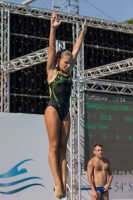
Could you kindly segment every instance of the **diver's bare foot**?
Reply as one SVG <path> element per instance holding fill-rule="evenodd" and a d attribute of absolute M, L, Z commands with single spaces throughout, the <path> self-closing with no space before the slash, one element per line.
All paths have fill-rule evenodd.
<path fill-rule="evenodd" d="M 62 197 L 63 193 L 62 185 L 61 182 L 57 184 L 55 184 L 55 196 L 60 199 Z"/>
<path fill-rule="evenodd" d="M 61 195 L 61 199 L 64 198 L 66 198 L 66 193 L 63 193 L 62 197 Z"/>
<path fill-rule="evenodd" d="M 63 196 L 62 194 L 61 198 L 65 198 L 66 196 L 66 183 L 63 183 Z"/>

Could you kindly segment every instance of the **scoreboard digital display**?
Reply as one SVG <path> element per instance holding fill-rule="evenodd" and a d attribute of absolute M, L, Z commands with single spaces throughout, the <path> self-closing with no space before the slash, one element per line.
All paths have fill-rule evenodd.
<path fill-rule="evenodd" d="M 133 171 L 133 96 L 120 95 L 100 93 L 95 93 L 85 92 L 85 119 L 84 123 L 85 137 L 85 168 L 86 170 L 89 159 L 93 157 L 93 144 L 99 143 L 103 145 L 103 157 L 104 157 L 110 160 L 112 171 Z"/>

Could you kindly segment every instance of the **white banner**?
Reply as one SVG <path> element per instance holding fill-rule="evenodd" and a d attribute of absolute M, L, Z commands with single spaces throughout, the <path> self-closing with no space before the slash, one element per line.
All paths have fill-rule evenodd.
<path fill-rule="evenodd" d="M 3 200 L 56 200 L 53 189 L 54 183 L 48 163 L 48 141 L 44 121 L 43 115 L 18 114 L 0 114 L 0 137 L 1 135 L 0 144 L 0 189 L 0 199 Z"/>

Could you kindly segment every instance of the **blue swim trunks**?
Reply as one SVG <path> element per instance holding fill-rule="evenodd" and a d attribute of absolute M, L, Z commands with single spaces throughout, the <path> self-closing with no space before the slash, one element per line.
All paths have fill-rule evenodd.
<path fill-rule="evenodd" d="M 105 190 L 103 186 L 101 187 L 95 187 L 96 191 L 100 191 L 103 195 L 105 192 Z"/>

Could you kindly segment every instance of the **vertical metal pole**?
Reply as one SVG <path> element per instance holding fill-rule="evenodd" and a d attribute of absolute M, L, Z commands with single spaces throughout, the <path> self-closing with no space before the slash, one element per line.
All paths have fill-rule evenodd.
<path fill-rule="evenodd" d="M 7 59 L 9 62 L 10 58 L 10 12 L 8 9 L 8 47 L 7 47 L 8 49 L 7 56 L 8 54 Z M 7 112 L 10 112 L 10 73 L 8 73 L 7 77 L 8 75 L 8 99 L 7 100 L 8 108 Z"/>
<path fill-rule="evenodd" d="M 73 170 L 72 155 L 73 148 L 72 144 L 73 138 L 72 129 L 73 123 L 72 125 L 73 121 L 72 116 L 73 118 L 72 113 L 72 98 L 71 96 L 70 103 L 70 110 L 71 124 L 70 130 L 69 143 L 70 147 L 69 145 L 69 150 L 67 147 L 67 151 L 69 154 L 69 164 L 70 162 L 69 167 L 71 169 L 68 169 L 69 174 L 68 172 L 69 186 L 69 193 L 67 195 L 67 200 L 72 200 L 72 193 L 73 187 L 72 178 L 73 172 L 72 174 Z"/>
<path fill-rule="evenodd" d="M 10 57 L 10 11 L 8 10 L 3 10 L 3 55 L 4 53 L 3 58 L 3 62 L 9 61 Z M 10 74 L 8 73 L 4 73 L 4 112 L 9 112 L 10 98 Z M 10 66 L 3 65 L 3 68 L 7 69 Z"/>
<path fill-rule="evenodd" d="M 3 9 L 1 9 L 1 67 L 3 63 Z"/>
<path fill-rule="evenodd" d="M 1 69 L 2 71 L 3 59 L 3 51 L 4 53 L 3 48 L 3 9 L 1 9 Z M 3 95 L 4 97 L 3 90 L 4 85 L 3 82 L 3 72 L 1 72 L 1 112 L 3 112 Z"/>
<path fill-rule="evenodd" d="M 73 88 L 72 93 L 73 97 L 72 102 L 71 119 L 72 122 L 71 127 L 71 135 L 72 133 L 71 142 L 71 150 L 72 148 L 71 160 L 72 164 L 71 162 L 71 170 L 72 168 L 71 175 L 71 200 L 74 200 L 75 198 L 75 177 L 76 173 L 75 166 L 75 117 L 76 119 L 75 112 L 76 114 L 75 109 L 75 104 L 77 100 L 77 98 L 75 94 L 76 87 L 76 83 L 74 81 L 73 84 Z M 72 27 L 73 31 L 73 45 L 75 44 L 76 38 L 76 28 L 74 22 Z M 73 78 L 76 78 L 76 64 L 73 70 Z"/>
<path fill-rule="evenodd" d="M 84 122 L 84 93 L 79 91 L 79 105 L 80 103 L 79 110 L 79 119 L 80 117 L 79 122 L 79 151 L 80 163 L 84 163 L 84 142 L 82 141 L 83 140 L 84 136 L 84 130 L 83 132 Z M 84 41 L 83 41 L 80 52 L 80 69 L 78 70 L 84 71 Z M 84 179 L 83 181 L 81 174 L 80 176 L 80 188 L 84 183 Z M 79 87 L 81 90 L 84 86 L 84 82 L 83 84 L 80 80 Z M 80 189 L 80 198 L 81 200 L 83 197 L 81 195 L 82 194 Z M 81 146 L 81 142 L 82 142 L 83 146 Z M 81 140 L 81 137 L 83 139 Z M 83 131 L 80 131 L 81 130 Z"/>
<path fill-rule="evenodd" d="M 4 63 L 8 61 L 9 59 L 9 55 L 10 57 L 9 53 L 10 45 L 9 47 L 10 41 L 10 34 L 9 36 L 10 32 L 10 14 L 9 10 L 3 9 L 1 9 L 1 69 L 3 70 L 8 68 L 9 67 L 4 64 Z M 1 87 L 1 89 L 3 97 L 1 97 L 1 99 L 4 98 L 4 102 L 3 103 L 4 105 L 3 112 L 9 112 L 9 106 L 10 98 L 9 89 L 10 91 L 9 84 L 10 83 L 9 74 L 5 73 L 4 73 L 4 81 Z"/>
<path fill-rule="evenodd" d="M 77 127 L 78 125 L 78 131 L 77 129 L 78 133 L 77 135 L 78 139 L 78 192 L 79 190 L 78 199 L 80 200 L 81 198 L 81 186 L 80 171 L 80 162 L 81 164 L 80 157 L 80 115 L 81 111 L 80 102 L 80 82 L 78 82 L 78 92 L 77 90 L 78 94 L 78 122 Z"/>
<path fill-rule="evenodd" d="M 79 95 L 80 90 L 79 86 L 80 86 L 78 82 L 79 82 L 78 77 L 78 71 L 80 67 L 80 63 L 79 54 L 78 56 L 77 63 L 76 63 L 74 68 L 73 71 L 73 79 L 74 77 L 73 85 L 72 96 L 73 94 L 72 103 L 72 117 L 71 115 L 72 121 L 71 128 L 72 134 L 72 138 L 71 136 L 72 142 L 72 158 L 71 156 L 72 164 L 72 169 L 71 173 L 72 173 L 71 177 L 72 179 L 71 181 L 72 185 L 71 196 L 71 200 L 79 200 L 80 196 L 80 161 L 79 163 L 80 158 L 79 154 L 80 140 L 79 134 L 80 122 L 79 124 L 80 118 L 80 114 L 79 116 L 80 108 L 80 99 Z M 77 40 L 79 33 L 78 23 L 74 24 L 73 25 L 73 42 L 74 44 Z"/>
<path fill-rule="evenodd" d="M 77 190 L 75 194 L 75 198 L 78 198 L 76 199 L 80 200 L 81 194 L 80 188 L 81 190 L 80 181 L 80 88 L 79 75 L 79 71 L 81 66 L 79 65 L 81 65 L 80 58 L 81 57 L 80 52 L 81 51 L 80 49 L 77 59 L 77 67 L 76 74 L 77 82 L 76 86 L 77 96 L 77 132 L 75 138 L 75 143 L 77 146 L 77 152 L 75 152 L 75 154 L 77 158 L 76 161 L 77 159 L 77 174 L 75 175 L 77 180 L 76 179 L 77 185 Z M 78 40 L 78 38 L 80 33 L 79 24 L 77 21 L 76 26 L 76 36 Z"/>
<path fill-rule="evenodd" d="M 4 83 L 3 85 L 4 77 L 4 71 L 1 71 L 1 112 L 5 111 L 4 110 L 3 107 L 4 101 L 3 103 L 3 98 L 4 94 L 3 91 Z"/>

